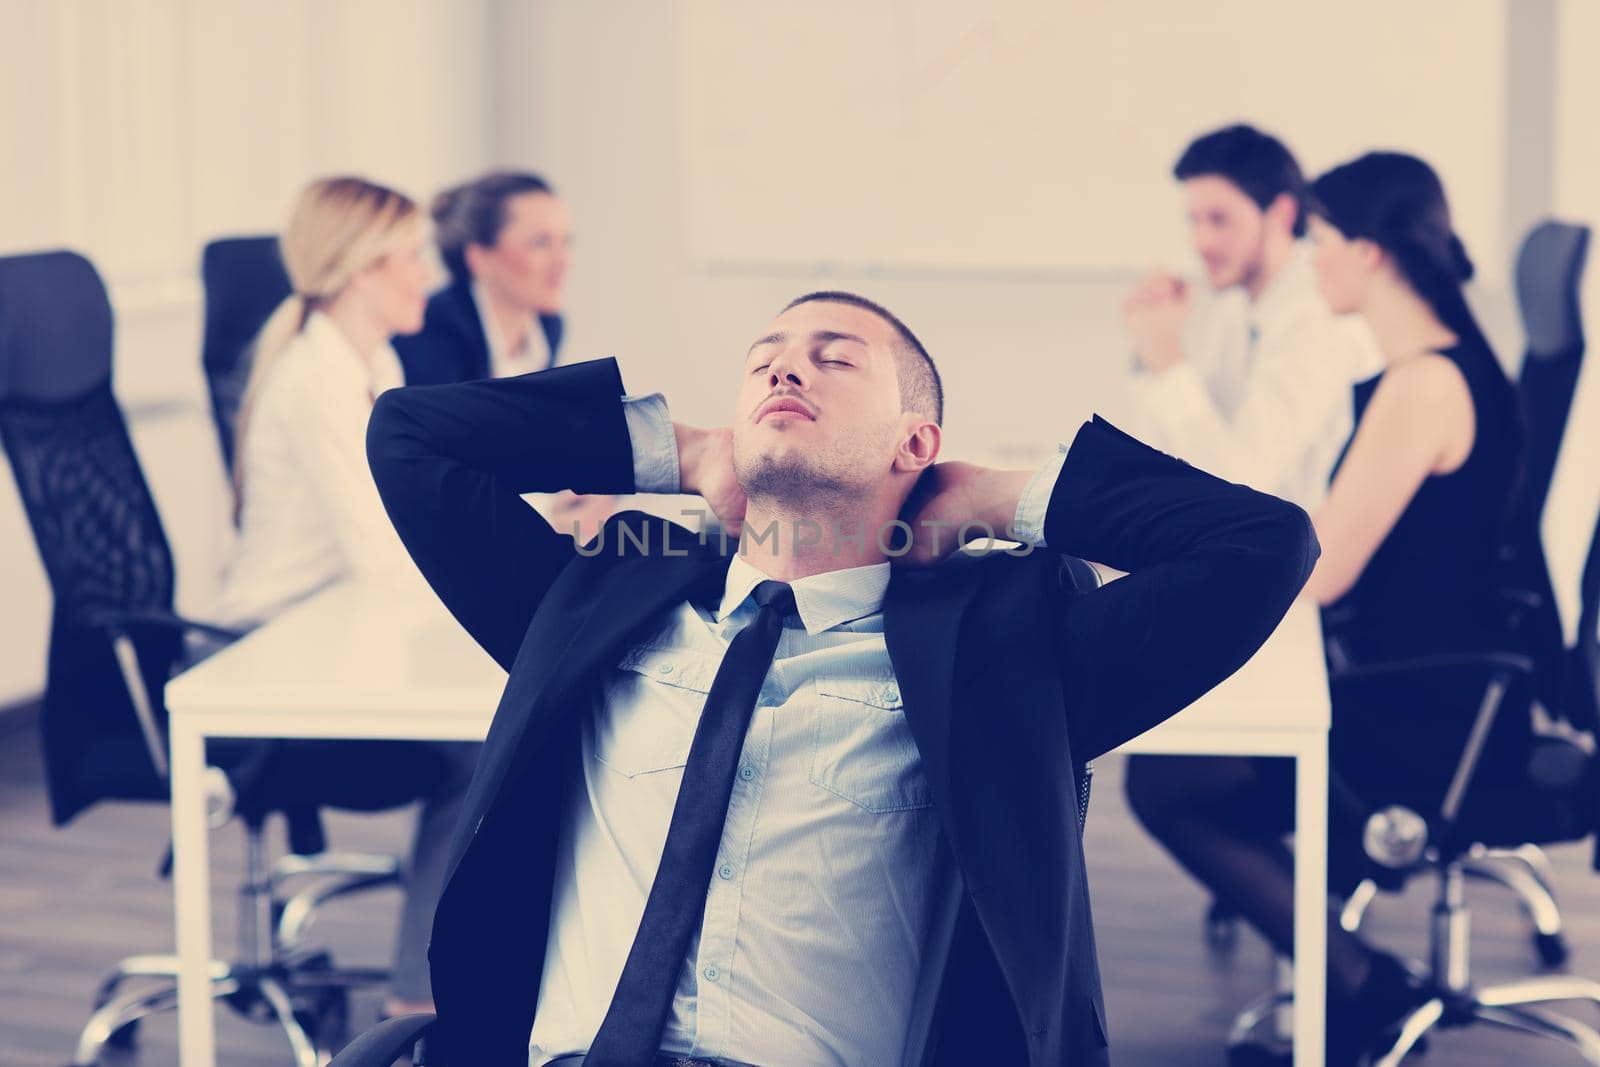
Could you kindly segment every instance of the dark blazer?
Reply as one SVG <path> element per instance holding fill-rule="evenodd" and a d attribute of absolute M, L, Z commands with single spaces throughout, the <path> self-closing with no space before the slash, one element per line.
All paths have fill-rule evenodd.
<path fill-rule="evenodd" d="M 435 293 L 428 302 L 423 327 L 418 333 L 394 338 L 392 343 L 401 361 L 407 385 L 448 384 L 489 378 L 491 371 L 489 346 L 472 293 L 470 280 L 456 281 Z M 541 314 L 538 319 L 545 335 L 553 366 L 563 333 L 564 323 L 561 315 Z"/>
<path fill-rule="evenodd" d="M 1217 479 L 1150 449 L 1098 419 L 1080 429 L 1048 507 L 1046 551 L 957 557 L 935 568 L 896 567 L 884 603 L 886 643 L 927 780 L 966 888 L 928 1062 L 1097 1066 L 1109 1062 L 1072 769 L 1167 718 L 1238 668 L 1270 634 L 1309 575 L 1318 550 L 1308 518 L 1294 505 Z M 379 398 L 368 433 L 369 459 L 388 512 L 424 575 L 456 618 L 510 674 L 465 806 L 446 889 L 436 912 L 430 955 L 439 1022 L 436 1052 L 447 1067 L 521 1064 L 526 1052 L 546 947 L 559 809 L 574 767 L 583 699 L 629 646 L 685 599 L 720 596 L 727 560 L 683 527 L 633 511 L 608 520 L 600 553 L 581 554 L 518 497 L 527 491 L 632 492 L 632 455 L 615 361 L 605 359 L 493 382 L 390 391 Z M 1064 593 L 1060 552 L 1100 561 L 1132 573 L 1092 593 Z"/>

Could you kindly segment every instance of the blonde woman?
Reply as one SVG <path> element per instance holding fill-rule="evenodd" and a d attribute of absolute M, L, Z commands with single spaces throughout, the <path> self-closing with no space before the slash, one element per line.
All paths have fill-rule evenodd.
<path fill-rule="evenodd" d="M 386 517 L 367 469 L 364 444 L 366 422 L 377 395 L 405 381 L 390 338 L 420 329 L 429 278 L 422 254 L 427 234 L 415 203 L 401 194 L 357 177 L 317 180 L 301 194 L 279 245 L 294 291 L 266 323 L 256 343 L 251 375 L 236 430 L 236 500 L 240 539 L 221 594 L 220 616 L 235 624 L 259 623 L 334 580 L 347 576 L 410 571 L 410 564 Z"/>
<path fill-rule="evenodd" d="M 365 430 L 376 396 L 405 382 L 390 339 L 421 327 L 429 278 L 423 255 L 427 234 L 416 204 L 401 193 L 360 178 L 338 177 L 315 181 L 300 195 L 279 245 L 294 291 L 270 318 L 256 342 L 252 372 L 236 429 L 238 541 L 223 584 L 218 615 L 232 625 L 258 625 L 331 582 L 352 577 L 413 580 L 416 574 L 378 498 L 365 456 Z M 296 742 L 282 751 L 282 778 L 318 783 L 308 802 L 360 808 L 394 804 L 394 781 L 409 781 L 422 795 L 387 1015 L 432 1009 L 425 955 L 428 931 L 447 860 L 448 843 L 479 745 L 388 742 Z M 346 796 L 329 796 L 330 782 Z"/>

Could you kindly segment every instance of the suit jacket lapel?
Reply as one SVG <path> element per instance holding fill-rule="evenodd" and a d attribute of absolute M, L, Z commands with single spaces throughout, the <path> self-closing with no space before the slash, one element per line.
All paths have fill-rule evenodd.
<path fill-rule="evenodd" d="M 675 552 L 684 549 L 688 556 L 652 554 L 623 560 L 575 559 L 550 590 L 530 626 L 499 705 L 480 767 L 466 804 L 471 827 L 489 811 L 510 772 L 543 751 L 552 733 L 575 713 L 597 678 L 618 661 L 623 653 L 678 604 L 719 587 L 728 562 L 689 533 L 658 518 L 645 516 L 653 539 L 671 528 Z M 615 552 L 618 523 L 608 523 L 602 552 Z"/>
<path fill-rule="evenodd" d="M 932 568 L 895 567 L 884 603 L 886 646 L 904 702 L 904 715 L 914 737 L 937 808 L 948 813 L 950 804 L 949 739 L 952 709 L 953 666 L 962 616 L 977 587 L 977 566 L 970 560 L 960 559 Z"/>
<path fill-rule="evenodd" d="M 445 304 L 449 329 L 459 338 L 462 379 L 466 381 L 489 378 L 490 361 L 487 337 L 473 296 L 470 282 L 458 282 L 451 285 L 447 291 L 448 299 Z"/>
<path fill-rule="evenodd" d="M 548 366 L 554 366 L 557 361 L 558 351 L 564 331 L 564 321 L 562 315 L 541 313 L 538 318 L 546 340 L 549 357 Z"/>

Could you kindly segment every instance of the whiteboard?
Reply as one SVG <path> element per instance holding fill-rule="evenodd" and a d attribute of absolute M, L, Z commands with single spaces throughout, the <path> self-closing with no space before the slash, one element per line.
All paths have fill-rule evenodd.
<path fill-rule="evenodd" d="M 1169 172 L 1192 136 L 1232 121 L 1249 121 L 1285 139 L 1310 175 L 1372 147 L 1400 148 L 1420 154 L 1440 171 L 1453 204 L 1458 230 L 1481 263 L 1502 258 L 1506 107 L 1505 6 L 1500 0 L 1346 0 L 1337 7 L 1261 0 L 1052 0 L 815 0 L 803 5 L 727 0 L 687 0 L 681 35 L 690 251 L 699 266 L 1041 274 L 1115 272 L 1189 263 L 1181 206 Z"/>

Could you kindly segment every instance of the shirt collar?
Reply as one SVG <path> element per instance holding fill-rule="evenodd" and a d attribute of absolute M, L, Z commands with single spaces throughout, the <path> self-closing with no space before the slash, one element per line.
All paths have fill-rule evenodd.
<path fill-rule="evenodd" d="M 794 593 L 799 616 L 808 634 L 814 636 L 833 627 L 880 612 L 890 577 L 890 563 L 884 562 L 801 577 L 789 583 Z M 725 580 L 723 597 L 713 616 L 721 622 L 744 603 L 758 584 L 771 578 L 739 554 L 731 559 Z"/>
<path fill-rule="evenodd" d="M 523 335 L 523 342 L 517 351 L 510 351 L 494 317 L 490 312 L 487 296 L 481 283 L 474 278 L 469 286 L 490 355 L 491 376 L 497 376 L 512 357 L 534 360 L 534 346 L 544 340 L 541 325 L 532 313 Z M 532 369 L 543 369 L 542 362 Z"/>

